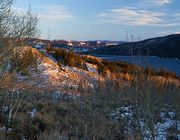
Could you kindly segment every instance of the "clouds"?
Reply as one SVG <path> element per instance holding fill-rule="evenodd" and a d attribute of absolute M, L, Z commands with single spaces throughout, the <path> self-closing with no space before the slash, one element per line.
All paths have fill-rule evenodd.
<path fill-rule="evenodd" d="M 40 11 L 39 14 L 40 20 L 47 22 L 51 24 L 55 24 L 60 22 L 67 21 L 73 19 L 73 16 L 68 9 L 69 8 L 67 8 L 64 6 L 57 6 L 53 5 L 49 5 L 47 6 L 41 6 L 39 7 Z"/>
<path fill-rule="evenodd" d="M 151 2 L 155 2 L 153 3 L 157 5 L 162 5 L 169 4 L 173 1 L 171 0 L 155 0 Z"/>
<path fill-rule="evenodd" d="M 176 11 L 173 11 L 173 9 L 170 10 L 166 8 L 159 8 L 159 6 L 165 5 L 169 4 L 173 2 L 172 0 L 141 0 L 141 4 L 139 3 L 137 3 L 133 6 L 135 7 L 124 7 L 108 9 L 105 11 L 101 13 L 98 13 L 97 16 L 100 22 L 103 23 L 107 23 L 123 25 L 129 26 L 127 25 L 136 26 L 144 26 L 163 27 L 172 27 L 179 26 L 180 24 L 180 13 Z"/>
<path fill-rule="evenodd" d="M 53 38 L 61 37 L 70 39 L 71 38 L 86 38 L 89 40 L 92 36 L 87 35 L 91 33 L 94 37 L 101 38 L 118 40 L 120 37 L 124 38 L 123 33 L 125 29 L 138 34 L 143 34 L 145 37 L 150 36 L 156 36 L 160 34 L 166 34 L 175 33 L 176 31 L 180 31 L 180 10 L 178 6 L 180 5 L 180 0 L 93 0 L 86 2 L 83 0 L 78 0 L 78 2 L 73 0 L 55 0 L 51 1 L 47 0 L 30 0 L 34 12 L 39 16 L 40 22 L 40 26 L 43 36 L 46 36 L 47 32 L 47 28 L 50 28 Z M 23 11 L 20 9 L 28 9 L 28 2 L 23 0 L 16 0 L 19 1 L 16 7 L 19 8 L 18 11 Z"/>
<path fill-rule="evenodd" d="M 172 0 L 142 0 L 142 3 L 149 5 L 160 6 L 166 5 L 172 3 Z"/>
<path fill-rule="evenodd" d="M 131 7 L 123 7 L 125 8 L 112 9 L 108 10 L 104 13 L 100 13 L 97 15 L 100 19 L 101 17 L 101 21 L 106 22 L 117 24 L 132 25 L 156 25 L 162 22 L 161 16 L 162 17 L 164 15 L 163 13 L 155 12 L 144 10 L 139 9 Z"/>

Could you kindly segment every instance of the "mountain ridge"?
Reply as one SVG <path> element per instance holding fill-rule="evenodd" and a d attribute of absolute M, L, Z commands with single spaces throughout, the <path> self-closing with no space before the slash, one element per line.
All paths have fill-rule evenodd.
<path fill-rule="evenodd" d="M 163 57 L 178 58 L 180 58 L 180 34 L 173 34 L 171 35 L 166 36 L 162 37 L 158 37 L 144 40 L 143 41 L 129 42 L 118 45 L 113 45 L 106 47 L 101 48 L 96 50 L 88 51 L 87 54 L 91 54 L 106 55 L 146 55 Z"/>

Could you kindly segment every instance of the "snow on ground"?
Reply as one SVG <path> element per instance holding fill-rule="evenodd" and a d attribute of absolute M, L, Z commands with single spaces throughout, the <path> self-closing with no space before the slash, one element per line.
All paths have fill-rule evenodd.
<path fill-rule="evenodd" d="M 177 132 L 174 132 L 173 136 L 177 137 L 177 139 L 180 139 L 180 120 L 177 120 L 176 118 L 176 114 L 174 111 L 166 109 L 162 109 L 162 110 L 160 113 L 160 115 L 161 121 L 155 123 L 154 128 L 156 132 L 155 131 L 156 138 L 154 139 L 159 140 L 166 140 L 169 133 L 168 131 L 171 129 L 173 129 Z M 116 123 L 117 122 L 121 119 L 123 119 L 127 121 L 126 127 L 125 129 L 125 133 L 133 133 L 134 129 L 134 124 L 138 124 L 137 120 L 134 120 L 133 117 L 134 113 L 135 114 L 132 106 L 123 106 L 121 107 L 120 107 L 111 112 L 110 115 L 111 120 Z M 142 132 L 144 136 L 144 140 L 147 140 L 152 139 L 151 133 L 149 129 L 147 128 L 146 128 L 144 119 L 142 118 L 140 118 L 139 121 L 140 121 L 140 125 Z"/>
<path fill-rule="evenodd" d="M 91 72 L 89 72 L 85 70 L 74 67 L 65 66 L 65 69 L 69 71 L 69 72 L 73 72 L 73 73 L 77 74 L 80 79 L 79 80 L 85 79 L 89 82 L 89 86 L 90 84 L 93 88 L 94 83 L 95 85 L 98 79 L 99 79 L 99 75 L 97 74 L 95 74 Z"/>
<path fill-rule="evenodd" d="M 0 127 L 0 132 L 7 132 L 5 131 L 10 132 L 12 131 L 12 128 L 8 128 L 8 131 L 7 128 L 5 126 L 4 127 Z"/>
<path fill-rule="evenodd" d="M 97 67 L 98 66 L 88 63 L 86 63 L 86 64 L 88 71 L 94 73 L 98 74 Z"/>
<path fill-rule="evenodd" d="M 33 53 L 35 56 L 39 56 L 37 58 L 38 63 L 37 68 L 39 72 L 38 72 L 31 70 L 32 75 L 34 79 L 35 80 L 31 82 L 33 83 L 37 83 L 34 81 L 39 81 L 37 80 L 42 79 L 42 82 L 38 84 L 39 87 L 48 89 L 52 91 L 56 91 L 60 90 L 65 92 L 67 89 L 71 89 L 75 92 L 77 92 L 79 85 L 80 82 L 82 82 L 82 79 L 86 79 L 87 85 L 92 88 L 93 88 L 99 77 L 98 78 L 98 74 L 96 74 L 96 71 L 94 67 L 95 66 L 89 65 L 88 64 L 90 72 L 79 68 L 74 67 L 64 66 L 59 67 L 54 59 L 44 52 L 41 51 L 41 53 L 37 50 L 34 48 L 32 48 Z M 23 79 L 27 78 L 27 77 L 19 75 L 19 79 Z"/>

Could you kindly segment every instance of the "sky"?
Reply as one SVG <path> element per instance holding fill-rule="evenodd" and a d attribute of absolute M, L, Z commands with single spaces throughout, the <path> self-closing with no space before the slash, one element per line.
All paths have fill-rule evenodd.
<path fill-rule="evenodd" d="M 33 12 L 37 14 L 40 20 L 39 25 L 41 32 L 40 38 L 49 39 L 82 40 L 112 40 L 127 41 L 127 37 L 134 41 L 137 40 L 141 40 L 154 37 L 180 33 L 180 0 L 16 0 L 14 8 L 21 11 L 26 11 L 30 5 Z"/>

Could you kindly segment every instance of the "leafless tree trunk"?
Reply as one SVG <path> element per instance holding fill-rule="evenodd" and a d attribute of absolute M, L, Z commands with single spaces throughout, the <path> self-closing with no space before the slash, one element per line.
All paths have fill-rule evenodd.
<path fill-rule="evenodd" d="M 24 40 L 28 38 L 33 38 L 37 37 L 39 32 L 38 27 L 38 19 L 36 15 L 32 13 L 30 9 L 25 13 L 18 13 L 18 11 L 13 10 L 12 7 L 14 0 L 0 0 L 0 87 L 0 94 L 5 94 L 5 93 L 9 94 L 10 98 L 6 104 L 8 104 L 9 111 L 8 116 L 8 123 L 6 129 L 6 133 L 11 123 L 11 119 L 16 116 L 17 111 L 20 106 L 22 101 L 25 95 L 21 95 L 16 85 L 17 80 L 16 79 L 16 74 L 17 74 L 16 70 L 18 66 L 13 68 L 11 74 L 9 73 L 10 67 L 10 62 L 12 57 L 15 53 L 17 51 L 24 45 Z M 7 77 L 10 77 L 10 81 L 13 86 L 12 86 L 11 90 L 4 88 L 6 82 Z M 3 88 L 2 92 L 1 88 Z"/>

